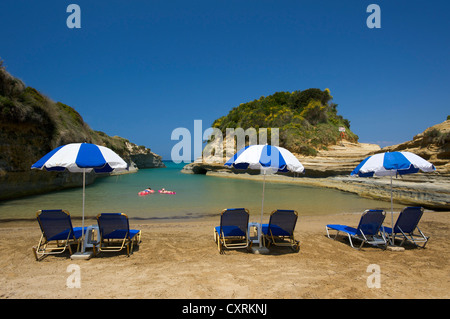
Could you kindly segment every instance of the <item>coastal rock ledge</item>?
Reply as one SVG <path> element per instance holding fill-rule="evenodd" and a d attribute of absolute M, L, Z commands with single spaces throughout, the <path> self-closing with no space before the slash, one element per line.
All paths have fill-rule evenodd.
<path fill-rule="evenodd" d="M 322 150 L 314 157 L 294 154 L 305 167 L 305 174 L 300 174 L 285 173 L 267 176 L 266 180 L 270 182 L 276 182 L 300 184 L 337 189 L 343 191 L 354 193 L 363 197 L 386 201 L 390 201 L 391 192 L 390 177 L 382 177 L 363 178 L 350 176 L 351 171 L 366 157 L 387 150 L 381 149 L 378 145 L 361 143 L 351 143 L 344 140 L 341 144 L 329 146 L 327 150 Z M 435 173 L 420 173 L 393 178 L 392 191 L 394 202 L 406 205 L 419 206 L 434 210 L 450 210 L 450 178 L 448 152 L 447 148 L 438 147 L 427 144 L 427 152 L 418 150 L 419 139 L 428 135 L 422 133 L 415 137 L 414 150 L 410 150 L 431 159 L 439 159 L 435 165 L 437 169 Z M 213 164 L 205 162 L 197 161 L 184 166 L 182 172 L 188 174 L 205 174 L 210 176 L 258 180 L 263 178 L 258 171 L 243 171 L 229 168 L 221 164 Z M 388 150 L 398 150 L 406 151 L 410 149 L 402 144 Z M 450 120 L 445 122 L 450 126 Z"/>

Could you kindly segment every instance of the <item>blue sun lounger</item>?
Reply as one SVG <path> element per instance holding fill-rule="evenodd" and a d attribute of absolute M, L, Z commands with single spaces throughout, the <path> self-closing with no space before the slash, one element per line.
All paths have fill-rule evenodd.
<path fill-rule="evenodd" d="M 361 249 L 365 242 L 366 243 L 377 246 L 378 245 L 382 245 L 387 246 L 387 241 L 384 233 L 380 231 L 383 222 L 385 218 L 385 212 L 382 210 L 366 210 L 362 215 L 359 224 L 357 228 L 350 227 L 345 225 L 341 225 L 333 224 L 326 225 L 327 236 L 330 238 L 329 229 L 334 230 L 337 232 L 334 238 L 335 239 L 340 232 L 346 233 L 349 239 L 351 247 L 355 248 L 352 239 L 356 239 L 361 241 L 361 245 L 357 249 Z"/>
<path fill-rule="evenodd" d="M 299 251 L 299 241 L 295 240 L 294 235 L 294 231 L 298 217 L 298 213 L 294 210 L 275 210 L 270 214 L 269 224 L 263 224 L 261 228 L 264 241 L 264 246 L 268 247 L 271 244 L 278 246 L 289 246 L 295 251 Z"/>
<path fill-rule="evenodd" d="M 66 210 L 39 210 L 36 214 L 37 218 L 42 234 L 39 242 L 37 246 L 33 247 L 33 252 L 36 259 L 38 261 L 45 257 L 46 255 L 63 253 L 68 247 L 70 254 L 72 254 L 71 244 L 77 244 L 77 250 L 78 250 L 82 235 L 82 227 L 77 227 L 73 228 L 70 215 Z M 84 230 L 86 231 L 86 226 Z"/>
<path fill-rule="evenodd" d="M 229 208 L 231 209 L 226 209 L 221 212 L 220 225 L 214 228 L 214 239 L 218 246 L 219 253 L 223 253 L 223 248 L 232 249 L 245 248 L 249 247 L 248 225 L 249 217 L 249 213 L 247 209 L 243 208 Z"/>
<path fill-rule="evenodd" d="M 133 250 L 133 244 L 139 245 L 141 241 L 141 230 L 129 229 L 129 220 L 127 215 L 123 213 L 104 213 L 97 215 L 100 237 L 100 242 L 94 246 L 94 250 L 97 250 L 101 252 L 116 252 L 122 250 L 126 245 L 127 249 L 127 256 L 129 257 Z"/>
<path fill-rule="evenodd" d="M 404 242 L 408 241 L 417 246 L 423 249 L 428 241 L 429 237 L 425 236 L 419 228 L 418 224 L 423 214 L 423 207 L 405 207 L 400 213 L 396 222 L 394 226 L 394 231 L 392 235 L 392 228 L 384 226 L 382 227 L 382 231 L 394 241 L 397 239 L 397 236 L 400 236 L 402 240 L 400 246 L 404 245 Z M 413 233 L 417 228 L 418 234 Z M 423 245 L 419 246 L 418 243 L 423 243 Z"/>

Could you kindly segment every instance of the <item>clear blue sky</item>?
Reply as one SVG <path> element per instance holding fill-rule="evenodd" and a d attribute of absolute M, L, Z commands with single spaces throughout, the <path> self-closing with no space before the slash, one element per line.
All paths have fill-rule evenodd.
<path fill-rule="evenodd" d="M 360 142 L 370 142 L 385 146 L 407 141 L 428 127 L 444 121 L 450 113 L 449 101 L 450 77 L 450 1 L 362 0 L 325 1 L 247 0 L 140 1 L 47 0 L 43 1 L 1 0 L 0 5 L 0 55 L 9 72 L 53 99 L 73 106 L 93 129 L 124 137 L 139 145 L 145 145 L 168 160 L 172 148 L 178 141 L 171 141 L 171 133 L 177 126 L 193 130 L 194 119 L 201 119 L 205 130 L 217 118 L 226 114 L 235 106 L 280 91 L 291 91 L 312 88 L 330 89 L 340 114 L 351 121 L 351 128 L 360 138 Z M 81 29 L 68 29 L 66 7 L 73 2 L 81 7 Z M 368 29 L 366 7 L 373 2 L 381 7 L 381 29 Z"/>

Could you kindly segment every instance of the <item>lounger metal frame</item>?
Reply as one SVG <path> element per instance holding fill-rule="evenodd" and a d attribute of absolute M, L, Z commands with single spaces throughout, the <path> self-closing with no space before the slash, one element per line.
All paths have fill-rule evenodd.
<path fill-rule="evenodd" d="M 383 249 L 386 249 L 388 241 L 383 231 L 380 231 L 382 222 L 380 223 L 380 227 L 376 234 L 372 235 L 364 234 L 364 232 L 359 226 L 355 229 L 361 233 L 361 235 L 356 234 L 352 234 L 345 232 L 343 232 L 347 234 L 351 247 L 360 250 L 363 246 L 365 242 L 371 245 L 375 246 L 384 245 Z M 341 231 L 336 229 L 330 228 L 326 224 L 326 230 L 328 238 L 335 240 Z M 360 247 L 355 247 L 351 238 L 356 239 L 361 241 Z M 336 230 L 336 235 L 332 239 L 329 233 L 329 229 Z M 367 210 L 362 213 L 361 220 L 364 215 L 372 210 Z M 385 217 L 386 214 L 383 210 L 382 213 Z"/>
<path fill-rule="evenodd" d="M 99 226 L 100 241 L 93 246 L 94 256 L 100 252 L 116 252 L 120 251 L 124 248 L 125 244 L 127 248 L 127 256 L 129 257 L 132 252 L 133 252 L 133 248 L 134 244 L 139 245 L 141 242 L 141 230 L 130 239 L 130 231 L 128 221 L 128 216 L 122 212 L 118 214 L 126 218 L 128 228 L 123 239 L 122 238 L 106 239 L 103 238 L 103 232 L 101 227 L 101 223 L 99 217 L 103 214 L 98 214 L 96 218 Z M 120 245 L 114 245 L 117 241 Z"/>
<path fill-rule="evenodd" d="M 36 261 L 39 261 L 47 255 L 58 254 L 64 253 L 68 247 L 70 254 L 72 254 L 71 244 L 77 244 L 77 250 L 79 249 L 81 241 L 81 237 L 77 239 L 74 234 L 73 227 L 69 218 L 69 221 L 71 230 L 68 233 L 67 238 L 58 240 L 48 240 L 44 227 L 40 218 L 41 212 L 61 212 L 65 214 L 70 218 L 69 212 L 65 210 L 40 210 L 36 212 L 36 216 L 42 233 L 39 242 L 37 246 L 32 247 L 32 250 L 35 257 Z"/>
<path fill-rule="evenodd" d="M 291 247 L 294 251 L 298 251 L 300 247 L 300 242 L 294 238 L 294 231 L 295 227 L 298 217 L 298 212 L 294 210 L 273 210 L 270 216 L 268 227 L 269 234 L 263 234 L 263 242 L 265 247 L 269 247 L 271 243 L 276 246 L 286 246 Z M 284 211 L 293 212 L 296 216 L 294 224 L 292 230 L 292 234 L 287 236 L 283 235 L 274 235 L 270 226 L 271 225 L 272 217 L 276 212 L 282 212 Z"/>
<path fill-rule="evenodd" d="M 223 247 L 230 249 L 235 249 L 246 248 L 251 247 L 251 241 L 249 240 L 248 227 L 246 227 L 245 232 L 245 236 L 225 236 L 224 232 L 218 233 L 214 227 L 214 239 L 217 244 L 218 249 L 219 253 L 223 253 Z M 234 210 L 236 209 L 224 209 L 221 213 L 221 225 L 222 223 L 222 217 L 225 212 Z M 247 214 L 249 217 L 249 212 L 246 208 L 242 208 Z M 233 243 L 233 241 L 238 241 L 238 243 Z M 247 218 L 247 226 L 248 224 L 248 216 Z"/>
<path fill-rule="evenodd" d="M 418 230 L 419 234 L 414 234 L 413 232 L 409 233 L 404 233 L 401 228 L 402 227 L 398 227 L 401 233 L 402 239 L 401 243 L 398 245 L 401 246 L 407 241 L 408 241 L 421 248 L 425 248 L 426 245 L 429 239 L 429 237 L 425 236 L 418 226 L 415 228 Z M 401 236 L 397 233 L 394 233 L 393 237 L 394 241 L 397 239 L 397 236 Z M 419 243 L 423 243 L 423 245 L 421 246 L 417 244 Z M 390 236 L 390 233 L 385 233 L 389 236 Z"/>
<path fill-rule="evenodd" d="M 402 214 L 408 209 L 420 209 L 421 213 L 417 220 L 415 227 L 413 227 L 411 232 L 403 231 L 401 227 L 397 225 L 402 215 L 399 216 L 395 225 L 394 226 L 394 230 L 397 229 L 401 232 L 399 233 L 395 231 L 392 237 L 390 230 L 389 232 L 385 227 L 381 227 L 384 234 L 394 240 L 391 242 L 395 242 L 395 239 L 400 239 L 402 240 L 399 246 L 401 246 L 407 241 L 411 242 L 416 246 L 424 249 L 430 237 L 425 236 L 418 226 L 418 224 L 422 216 L 424 211 L 422 207 L 407 207 L 399 214 Z M 414 232 L 417 228 L 419 234 L 415 234 Z M 418 243 L 424 243 L 421 247 Z M 397 238 L 397 236 L 400 237 L 401 238 Z"/>

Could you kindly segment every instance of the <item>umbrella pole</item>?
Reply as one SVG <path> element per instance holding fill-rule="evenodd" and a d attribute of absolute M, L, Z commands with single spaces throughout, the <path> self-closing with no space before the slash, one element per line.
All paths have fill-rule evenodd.
<path fill-rule="evenodd" d="M 263 183 L 262 201 L 261 216 L 260 224 L 262 229 L 263 218 L 264 202 L 265 185 L 266 171 L 267 170 L 264 170 Z M 259 247 L 262 247 L 262 231 L 260 231 L 259 234 Z"/>
<path fill-rule="evenodd" d="M 391 199 L 391 244 L 394 245 L 393 232 L 394 234 L 394 226 L 393 209 L 393 197 L 392 180 L 392 174 L 390 177 Z"/>
<path fill-rule="evenodd" d="M 92 254 L 91 252 L 86 252 L 85 249 L 84 241 L 85 235 L 84 225 L 85 205 L 85 168 L 83 168 L 83 197 L 82 218 L 82 226 L 81 247 L 81 251 L 79 251 L 71 256 L 71 259 L 80 259 L 87 260 L 91 258 Z"/>
<path fill-rule="evenodd" d="M 84 230 L 84 225 L 85 207 L 85 170 L 87 169 L 83 168 L 83 199 L 82 216 L 82 238 L 81 249 L 83 253 L 85 252 L 84 241 L 84 235 L 85 237 Z"/>

